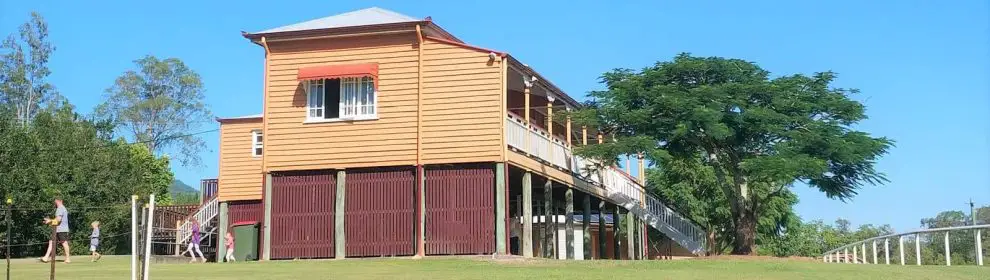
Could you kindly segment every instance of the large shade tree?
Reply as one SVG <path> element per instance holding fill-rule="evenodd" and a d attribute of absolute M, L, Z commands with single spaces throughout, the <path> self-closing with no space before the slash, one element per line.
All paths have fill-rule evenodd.
<path fill-rule="evenodd" d="M 827 197 L 845 200 L 856 195 L 861 186 L 886 182 L 886 177 L 874 168 L 876 160 L 892 146 L 891 140 L 855 130 L 851 126 L 866 118 L 864 106 L 849 97 L 858 91 L 831 86 L 836 74 L 824 71 L 810 76 L 797 74 L 771 78 L 770 73 L 752 62 L 718 57 L 697 57 L 681 53 L 671 61 L 661 62 L 640 71 L 618 69 L 604 74 L 601 79 L 608 89 L 591 92 L 587 108 L 570 115 L 579 124 L 592 126 L 614 139 L 603 145 L 593 145 L 578 149 L 577 153 L 610 163 L 623 154 L 644 152 L 650 161 L 661 165 L 668 160 L 697 157 L 713 169 L 718 187 L 724 195 L 731 212 L 734 254 L 755 254 L 756 238 L 761 206 L 784 194 L 797 182 L 821 190 Z"/>
<path fill-rule="evenodd" d="M 96 108 L 96 114 L 113 122 L 120 130 L 131 135 L 134 140 L 143 143 L 150 151 L 160 154 L 172 149 L 178 153 L 176 157 L 183 166 L 194 166 L 199 164 L 199 152 L 206 148 L 203 139 L 193 133 L 195 129 L 210 121 L 211 113 L 204 101 L 204 88 L 200 76 L 177 58 L 160 59 L 153 56 L 147 56 L 134 61 L 138 69 L 127 71 L 117 78 L 112 86 L 106 90 L 107 94 L 105 101 Z"/>

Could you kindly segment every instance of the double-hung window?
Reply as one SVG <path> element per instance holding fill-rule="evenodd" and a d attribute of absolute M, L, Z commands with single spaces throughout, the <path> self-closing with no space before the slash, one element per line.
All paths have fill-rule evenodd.
<path fill-rule="evenodd" d="M 307 120 L 313 121 L 328 120 L 352 120 L 373 119 L 377 118 L 377 99 L 374 78 L 370 77 L 350 77 L 346 78 L 319 79 L 307 81 Z"/>
<path fill-rule="evenodd" d="M 263 155 L 263 133 L 259 130 L 253 130 L 251 134 L 252 134 L 252 156 L 257 157 L 259 157 Z"/>

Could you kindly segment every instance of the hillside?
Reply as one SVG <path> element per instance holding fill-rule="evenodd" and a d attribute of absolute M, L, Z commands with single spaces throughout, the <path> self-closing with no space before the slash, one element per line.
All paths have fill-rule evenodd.
<path fill-rule="evenodd" d="M 186 184 L 180 180 L 177 179 L 173 181 L 173 182 L 169 189 L 169 193 L 175 194 L 178 193 L 194 193 L 198 192 L 198 190 Z"/>

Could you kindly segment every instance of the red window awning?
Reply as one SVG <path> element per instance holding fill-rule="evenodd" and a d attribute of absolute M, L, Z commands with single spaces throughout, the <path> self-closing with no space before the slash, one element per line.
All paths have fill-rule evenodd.
<path fill-rule="evenodd" d="M 332 65 L 312 67 L 302 68 L 298 69 L 298 81 L 308 80 L 329 79 L 338 78 L 370 77 L 374 78 L 377 85 L 378 68 L 378 63 L 366 63 L 364 64 Z"/>

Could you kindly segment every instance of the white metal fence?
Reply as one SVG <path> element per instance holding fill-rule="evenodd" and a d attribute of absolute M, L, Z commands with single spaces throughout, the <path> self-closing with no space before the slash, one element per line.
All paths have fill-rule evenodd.
<path fill-rule="evenodd" d="M 922 234 L 941 234 L 944 242 L 945 264 L 951 267 L 951 256 L 950 233 L 955 232 L 959 234 L 967 230 L 975 230 L 974 241 L 976 252 L 977 265 L 983 266 L 983 256 L 981 236 L 984 229 L 990 228 L 990 225 L 973 225 L 969 226 L 951 227 L 918 230 L 881 236 L 870 238 L 847 244 L 826 252 L 822 256 L 822 261 L 828 263 L 853 263 L 870 264 L 867 245 L 872 248 L 872 264 L 878 264 L 878 242 L 882 242 L 884 254 L 883 263 L 890 265 L 890 239 L 897 237 L 900 265 L 905 265 L 904 241 L 906 236 L 913 237 L 915 245 L 915 265 L 922 265 L 921 252 L 921 240 Z"/>

